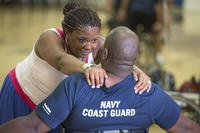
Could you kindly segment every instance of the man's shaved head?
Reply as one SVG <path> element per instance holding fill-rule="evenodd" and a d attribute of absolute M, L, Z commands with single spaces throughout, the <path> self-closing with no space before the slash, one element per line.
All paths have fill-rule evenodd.
<path fill-rule="evenodd" d="M 110 50 L 109 51 L 110 54 L 108 55 L 114 60 L 118 60 L 131 61 L 135 61 L 137 55 L 138 49 L 138 38 L 136 34 L 129 29 L 125 27 L 121 26 L 112 30 L 108 36 L 105 42 L 105 47 Z"/>
<path fill-rule="evenodd" d="M 107 67 L 104 69 L 113 69 L 109 67 L 117 67 L 122 69 L 122 70 L 133 66 L 136 60 L 137 54 L 138 54 L 139 40 L 136 34 L 132 31 L 126 27 L 122 26 L 118 26 L 120 27 L 115 28 L 110 32 L 106 38 L 104 46 L 108 51 L 108 55 L 106 61 L 107 59 L 105 66 L 104 64 L 104 60 L 101 65 Z"/>

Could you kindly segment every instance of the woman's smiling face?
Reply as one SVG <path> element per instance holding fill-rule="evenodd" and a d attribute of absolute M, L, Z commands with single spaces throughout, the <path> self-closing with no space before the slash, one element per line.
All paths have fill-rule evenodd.
<path fill-rule="evenodd" d="M 85 59 L 92 50 L 96 48 L 98 44 L 98 40 L 100 35 L 100 29 L 97 27 L 85 26 L 80 29 L 81 30 L 76 30 L 71 33 L 67 34 L 67 40 L 66 40 L 69 47 L 69 50 L 71 54 L 78 58 L 80 58 Z"/>

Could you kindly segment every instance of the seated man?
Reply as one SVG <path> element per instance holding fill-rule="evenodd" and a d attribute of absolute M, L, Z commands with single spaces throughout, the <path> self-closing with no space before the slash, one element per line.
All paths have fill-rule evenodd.
<path fill-rule="evenodd" d="M 0 132 L 7 133 L 5 132 L 14 133 L 18 132 L 23 133 L 37 132 L 39 133 L 46 132 L 63 122 L 67 132 L 77 133 L 84 132 L 90 133 L 94 132 L 107 131 L 114 133 L 117 131 L 121 132 L 126 131 L 130 133 L 136 131 L 146 132 L 144 131 L 154 123 L 158 125 L 169 132 L 183 133 L 184 132 L 199 133 L 200 129 L 200 126 L 182 115 L 180 107 L 157 85 L 153 83 L 149 93 L 144 93 L 140 95 L 133 93 L 132 86 L 136 84 L 132 76 L 132 67 L 136 61 L 138 50 L 138 36 L 126 27 L 118 27 L 113 29 L 107 37 L 105 43 L 104 48 L 101 53 L 101 63 L 103 68 L 107 71 L 108 77 L 106 80 L 104 85 L 98 89 L 92 89 L 87 83 L 83 75 L 79 74 L 75 74 L 67 78 L 58 85 L 54 92 L 41 103 L 37 107 L 33 113 L 27 116 L 18 118 L 0 126 Z"/>

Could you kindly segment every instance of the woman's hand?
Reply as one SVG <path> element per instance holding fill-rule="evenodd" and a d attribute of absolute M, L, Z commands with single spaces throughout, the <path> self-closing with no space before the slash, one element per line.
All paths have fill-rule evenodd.
<path fill-rule="evenodd" d="M 135 91 L 135 93 L 137 93 L 141 94 L 145 91 L 149 92 L 151 87 L 151 82 L 150 77 L 143 72 L 143 71 L 138 68 L 139 67 L 134 66 L 133 73 L 134 78 L 137 82 L 138 81 L 134 89 Z"/>
<path fill-rule="evenodd" d="M 108 77 L 104 69 L 97 66 L 94 66 L 89 68 L 85 70 L 83 71 L 85 72 L 83 72 L 89 85 L 93 86 L 92 87 L 92 88 L 96 88 L 94 87 L 98 88 L 103 85 L 103 83 L 105 79 L 106 78 Z"/>

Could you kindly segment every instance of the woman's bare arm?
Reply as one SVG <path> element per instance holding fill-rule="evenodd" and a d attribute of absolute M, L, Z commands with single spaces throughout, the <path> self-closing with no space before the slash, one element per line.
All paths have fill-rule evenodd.
<path fill-rule="evenodd" d="M 67 53 L 66 52 L 64 49 L 64 43 L 62 39 L 55 33 L 51 31 L 45 31 L 40 37 L 36 43 L 35 47 L 35 51 L 38 56 L 56 69 L 60 71 L 65 74 L 69 75 L 75 72 L 83 72 L 86 76 L 88 83 L 94 87 L 101 86 L 102 82 L 103 82 L 105 77 L 107 76 L 104 70 L 103 69 L 98 67 L 98 68 L 95 67 L 87 69 L 87 71 L 84 71 L 82 66 L 87 63 L 80 61 L 80 60 L 74 56 Z M 95 56 L 96 56 L 97 52 L 100 47 L 99 45 L 98 49 L 93 51 Z"/>
<path fill-rule="evenodd" d="M 41 35 L 36 43 L 35 48 L 36 54 L 42 59 L 55 68 L 60 71 L 67 75 L 71 74 L 75 72 L 82 72 L 82 67 L 85 63 L 81 61 L 72 55 L 66 53 L 64 49 L 64 43 L 59 36 L 55 33 L 51 31 L 46 31 Z"/>

